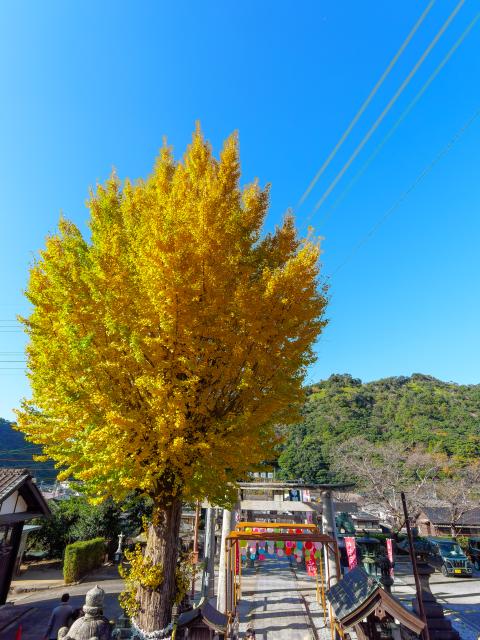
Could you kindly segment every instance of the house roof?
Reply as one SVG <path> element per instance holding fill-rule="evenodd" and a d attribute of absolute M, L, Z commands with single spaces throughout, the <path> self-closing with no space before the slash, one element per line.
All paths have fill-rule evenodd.
<path fill-rule="evenodd" d="M 444 506 L 426 506 L 423 510 L 423 512 L 430 522 L 437 525 L 442 524 L 449 525 L 451 521 L 451 512 L 449 508 Z M 475 525 L 480 526 L 480 507 L 475 507 L 463 514 L 456 522 L 459 525 Z"/>
<path fill-rule="evenodd" d="M 0 467 L 0 505 L 13 493 L 17 490 L 24 500 L 27 506 L 26 510 L 14 513 L 5 513 L 0 516 L 0 525 L 5 524 L 12 524 L 43 516 L 50 516 L 51 512 L 42 494 L 36 485 L 27 469 L 7 468 Z"/>
<path fill-rule="evenodd" d="M 12 493 L 27 480 L 30 475 L 29 471 L 27 469 L 9 468 L 0 468 L 0 503 L 4 501 Z"/>

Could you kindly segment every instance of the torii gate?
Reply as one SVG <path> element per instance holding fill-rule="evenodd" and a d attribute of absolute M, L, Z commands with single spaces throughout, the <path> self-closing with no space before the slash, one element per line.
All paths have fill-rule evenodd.
<path fill-rule="evenodd" d="M 252 543 L 262 542 L 266 544 L 271 543 L 269 548 L 282 549 L 286 543 L 294 542 L 296 549 L 299 544 L 308 551 L 315 563 L 315 572 L 317 583 L 317 601 L 322 603 L 325 619 L 329 617 L 333 633 L 334 625 L 334 617 L 331 607 L 327 604 L 325 596 L 325 587 L 328 589 L 340 574 L 340 562 L 337 541 L 331 536 L 320 533 L 316 525 L 310 524 L 274 523 L 264 522 L 240 522 L 232 532 L 226 537 L 225 554 L 225 578 L 226 608 L 225 613 L 231 622 L 236 616 L 237 603 L 241 597 L 241 542 Z M 336 575 L 331 574 L 329 568 L 333 565 L 336 569 Z M 324 564 L 328 573 L 324 577 Z M 324 557 L 331 561 L 324 563 Z M 327 605 L 330 609 L 327 615 Z"/>

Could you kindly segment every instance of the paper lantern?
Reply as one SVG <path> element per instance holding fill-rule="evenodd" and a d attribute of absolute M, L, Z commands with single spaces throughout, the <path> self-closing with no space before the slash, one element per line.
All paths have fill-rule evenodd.
<path fill-rule="evenodd" d="M 313 548 L 314 545 L 313 545 L 312 541 L 307 541 L 304 543 L 304 547 L 309 550 Z"/>
<path fill-rule="evenodd" d="M 282 557 L 284 554 L 284 550 L 281 548 L 277 548 L 276 552 L 278 557 Z"/>
<path fill-rule="evenodd" d="M 300 556 L 296 556 L 296 559 L 297 563 L 301 563 L 302 561 L 302 557 Z"/>
<path fill-rule="evenodd" d="M 288 556 L 292 555 L 292 549 L 291 547 L 287 547 L 285 550 L 285 554 Z"/>
<path fill-rule="evenodd" d="M 285 546 L 286 544 L 286 547 L 291 549 L 292 548 L 296 545 L 295 544 L 293 541 L 286 541 Z"/>
<path fill-rule="evenodd" d="M 298 549 L 302 549 L 303 547 L 303 542 L 301 541 L 297 541 L 296 545 Z"/>
<path fill-rule="evenodd" d="M 277 541 L 276 543 L 277 549 L 282 548 L 284 548 L 285 544 L 284 541 Z"/>
<path fill-rule="evenodd" d="M 259 554 L 259 559 L 260 561 L 264 561 L 266 558 L 266 556 L 262 553 Z"/>
<path fill-rule="evenodd" d="M 245 540 L 240 540 L 240 547 L 247 547 L 248 542 Z"/>
<path fill-rule="evenodd" d="M 321 553 L 318 549 L 317 551 L 315 551 L 314 555 L 315 559 L 320 559 L 321 555 Z"/>

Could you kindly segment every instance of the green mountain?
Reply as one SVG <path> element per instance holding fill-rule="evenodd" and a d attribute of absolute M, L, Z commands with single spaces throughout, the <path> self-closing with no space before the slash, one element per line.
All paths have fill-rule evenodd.
<path fill-rule="evenodd" d="M 303 422 L 288 428 L 283 450 L 278 460 L 280 476 L 286 479 L 301 477 L 306 481 L 319 482 L 329 479 L 327 460 L 335 445 L 353 436 L 362 436 L 374 442 L 402 441 L 407 446 L 422 442 L 429 450 L 440 451 L 467 461 L 480 455 L 480 385 L 461 385 L 441 381 L 426 375 L 414 374 L 410 377 L 392 377 L 366 383 L 345 374 L 332 376 L 328 379 L 308 387 L 306 401 L 302 410 Z"/>
<path fill-rule="evenodd" d="M 25 441 L 23 434 L 13 429 L 9 421 L 0 418 L 0 467 L 28 468 L 39 481 L 44 481 L 52 484 L 56 478 L 56 472 L 52 462 L 34 462 L 31 456 L 41 453 L 41 448 Z"/>

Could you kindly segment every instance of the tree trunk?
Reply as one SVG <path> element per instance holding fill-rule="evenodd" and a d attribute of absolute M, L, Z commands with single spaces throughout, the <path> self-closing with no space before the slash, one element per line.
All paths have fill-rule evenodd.
<path fill-rule="evenodd" d="M 154 565 L 161 565 L 163 569 L 163 580 L 159 588 L 154 591 L 139 586 L 137 597 L 140 607 L 137 615 L 139 627 L 144 631 L 149 632 L 165 628 L 171 622 L 171 613 L 176 591 L 175 573 L 179 547 L 179 533 L 182 505 L 181 499 L 172 499 L 171 503 L 167 506 L 155 504 L 153 515 L 153 523 L 149 526 L 145 556 L 151 559 Z"/>

